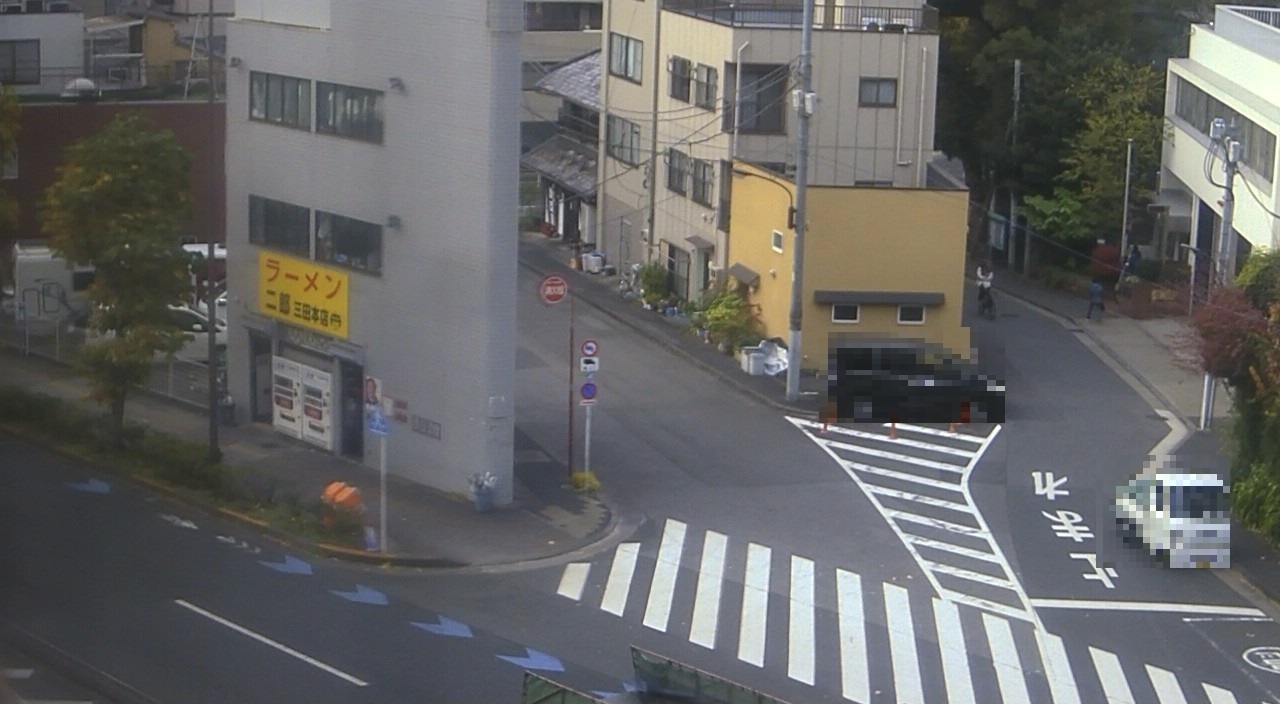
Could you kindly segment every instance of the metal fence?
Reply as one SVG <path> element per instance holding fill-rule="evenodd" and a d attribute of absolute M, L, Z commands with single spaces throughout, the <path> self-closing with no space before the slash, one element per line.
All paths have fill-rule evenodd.
<path fill-rule="evenodd" d="M 11 300 L 6 300 L 0 308 L 0 344 L 23 353 L 47 358 L 70 366 L 75 362 L 86 337 L 84 329 L 75 326 L 69 313 L 32 317 L 20 316 Z M 160 361 L 154 366 L 146 387 L 149 391 L 198 408 L 207 408 L 209 399 L 208 368 L 205 363 L 173 359 Z M 225 371 L 224 360 L 216 360 L 219 365 L 219 385 L 225 389 Z"/>

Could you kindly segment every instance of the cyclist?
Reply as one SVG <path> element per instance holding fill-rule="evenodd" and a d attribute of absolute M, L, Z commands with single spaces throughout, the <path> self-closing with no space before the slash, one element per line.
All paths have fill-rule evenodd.
<path fill-rule="evenodd" d="M 989 262 L 984 264 L 980 264 L 977 269 L 979 310 L 981 315 L 990 316 L 994 310 L 994 299 L 992 293 L 992 285 L 994 277 L 994 272 Z"/>

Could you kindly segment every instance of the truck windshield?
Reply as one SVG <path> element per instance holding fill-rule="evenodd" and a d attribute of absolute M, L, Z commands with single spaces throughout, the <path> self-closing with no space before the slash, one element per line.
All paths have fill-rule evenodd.
<path fill-rule="evenodd" d="M 1170 491 L 1170 506 L 1172 518 L 1226 518 L 1228 514 L 1228 502 L 1222 486 L 1171 486 Z"/>

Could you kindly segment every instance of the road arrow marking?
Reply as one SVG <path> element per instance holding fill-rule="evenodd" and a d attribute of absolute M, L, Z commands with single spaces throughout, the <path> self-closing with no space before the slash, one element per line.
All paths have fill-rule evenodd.
<path fill-rule="evenodd" d="M 108 483 L 98 479 L 91 479 L 80 483 L 66 483 L 67 486 L 78 491 L 89 493 L 104 494 L 109 493 L 110 487 Z"/>
<path fill-rule="evenodd" d="M 161 519 L 178 527 L 194 530 L 198 530 L 198 526 L 194 522 L 169 514 L 158 514 Z"/>
<path fill-rule="evenodd" d="M 311 575 L 313 572 L 311 564 L 290 556 L 285 556 L 284 561 L 280 563 L 276 563 L 265 561 L 259 561 L 259 564 L 281 573 L 292 574 Z"/>
<path fill-rule="evenodd" d="M 564 667 L 559 659 L 551 655 L 526 647 L 526 657 L 498 655 L 498 658 L 529 670 L 536 670 L 564 672 Z"/>
<path fill-rule="evenodd" d="M 1059 495 L 1064 496 L 1069 495 L 1069 490 L 1059 488 L 1067 483 L 1068 477 L 1055 478 L 1054 473 L 1050 472 L 1035 471 L 1032 472 L 1035 494 L 1044 496 L 1051 501 L 1055 500 Z"/>
<path fill-rule="evenodd" d="M 469 638 L 473 637 L 473 632 L 467 625 L 440 615 L 438 624 L 434 624 L 421 622 L 410 622 L 414 626 L 434 634 L 453 637 Z"/>
<path fill-rule="evenodd" d="M 258 554 L 261 552 L 260 548 L 255 547 L 244 541 L 231 536 L 217 535 L 216 539 L 220 542 L 239 549 L 245 550 L 253 554 Z"/>
<path fill-rule="evenodd" d="M 331 593 L 352 602 L 383 606 L 388 605 L 388 600 L 385 594 L 362 585 L 357 585 L 355 590 L 351 592 L 344 592 L 336 590 L 331 590 Z"/>

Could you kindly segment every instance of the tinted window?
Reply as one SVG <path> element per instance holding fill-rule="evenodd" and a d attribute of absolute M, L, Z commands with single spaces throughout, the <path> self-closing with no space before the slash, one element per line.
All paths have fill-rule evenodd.
<path fill-rule="evenodd" d="M 1171 516 L 1175 518 L 1226 518 L 1228 507 L 1227 498 L 1221 487 L 1207 486 L 1175 486 L 1167 487 Z"/>

